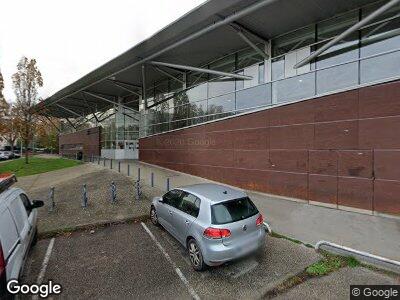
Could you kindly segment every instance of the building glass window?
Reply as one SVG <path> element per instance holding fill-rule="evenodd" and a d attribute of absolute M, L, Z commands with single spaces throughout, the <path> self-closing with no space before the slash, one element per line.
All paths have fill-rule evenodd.
<path fill-rule="evenodd" d="M 273 103 L 279 103 L 291 101 L 298 100 L 313 96 L 315 93 L 315 73 L 308 73 L 278 81 L 272 83 L 273 93 L 272 91 Z"/>
<path fill-rule="evenodd" d="M 191 102 L 195 102 L 195 101 L 207 99 L 207 83 L 202 83 L 186 91 L 185 92 L 188 98 L 188 101 Z"/>
<path fill-rule="evenodd" d="M 258 63 L 263 62 L 264 58 L 257 52 L 252 48 L 248 48 L 243 50 L 242 50 L 237 53 L 237 63 L 236 70 L 240 70 Z M 263 44 L 256 45 L 262 49 L 265 48 Z"/>
<path fill-rule="evenodd" d="M 318 57 L 316 64 L 317 72 L 317 93 L 324 93 L 353 86 L 358 84 L 358 63 L 342 64 L 357 60 L 359 56 L 359 51 L 358 46 L 359 42 L 358 37 L 358 32 L 355 32 L 337 44 L 328 49 L 328 50 Z M 317 29 L 317 35 L 318 41 L 323 41 L 334 37 L 343 32 L 357 22 L 358 22 L 358 11 L 352 11 L 352 12 L 324 21 L 318 24 Z M 317 48 L 322 47 L 325 43 L 320 43 Z M 335 66 L 335 65 L 343 64 L 339 66 Z"/>
<path fill-rule="evenodd" d="M 259 63 L 258 70 L 258 84 L 259 84 L 265 83 L 265 63 L 261 63 L 260 65 Z"/>
<path fill-rule="evenodd" d="M 271 59 L 265 60 L 252 48 L 243 49 L 208 64 L 208 68 L 221 71 L 251 76 L 252 80 L 241 80 L 201 73 L 187 73 L 187 86 L 192 88 L 178 94 L 166 103 L 165 107 L 158 106 L 146 114 L 147 126 L 154 124 L 159 125 L 149 129 L 153 132 L 162 132 L 221 118 L 245 111 L 273 104 L 295 101 L 350 88 L 363 84 L 400 76 L 400 6 L 394 7 L 377 18 L 371 23 L 346 38 L 323 53 L 314 61 L 299 68 L 293 68 L 298 63 L 329 41 L 387 2 L 381 1 L 299 29 L 277 37 L 271 41 Z M 162 83 L 157 83 L 153 88 L 158 99 L 182 90 L 183 86 L 170 78 L 168 88 Z M 150 102 L 154 96 L 149 92 Z M 264 44 L 259 44 L 259 48 L 264 48 Z"/>
<path fill-rule="evenodd" d="M 260 85 L 253 88 L 246 89 L 236 92 L 236 109 L 239 110 L 255 107 L 266 106 L 271 104 L 271 84 L 263 84 L 265 85 Z"/>
<path fill-rule="evenodd" d="M 215 80 L 208 83 L 208 97 L 211 98 L 217 96 L 226 94 L 234 91 L 235 89 L 235 80 L 231 78 L 220 78 Z"/>
<path fill-rule="evenodd" d="M 217 97 L 212 98 L 208 100 L 208 114 L 217 114 L 231 111 L 235 110 L 235 94 L 233 93 L 231 94 L 225 95 Z"/>
<path fill-rule="evenodd" d="M 276 38 L 272 42 L 272 53 L 273 57 L 279 56 L 293 51 L 314 43 L 315 41 L 315 28 L 314 24 L 309 26 L 305 27 L 287 34 L 281 36 Z"/>
<path fill-rule="evenodd" d="M 281 58 L 273 59 L 272 62 L 272 81 L 283 79 L 285 75 L 285 64 L 284 57 L 279 57 Z"/>

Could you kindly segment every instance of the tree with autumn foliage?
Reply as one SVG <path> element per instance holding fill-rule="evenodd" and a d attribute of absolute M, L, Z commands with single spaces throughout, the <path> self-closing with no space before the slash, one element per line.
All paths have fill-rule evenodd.
<path fill-rule="evenodd" d="M 38 89 L 43 86 L 43 80 L 35 59 L 29 59 L 23 56 L 17 65 L 17 72 L 12 77 L 13 88 L 16 97 L 16 101 L 13 109 L 16 119 L 18 128 L 18 132 L 24 144 L 25 149 L 27 150 L 30 142 L 31 142 L 34 135 L 37 124 L 37 116 L 34 112 L 34 107 L 39 101 Z M 29 164 L 28 155 L 28 151 L 25 151 L 25 162 Z"/>
<path fill-rule="evenodd" d="M 58 128 L 60 127 L 60 123 L 58 119 L 50 117 L 49 116 L 47 120 L 41 117 L 37 125 L 35 136 L 35 139 L 40 146 L 53 153 L 53 151 L 58 152 Z"/>
<path fill-rule="evenodd" d="M 3 118 L 8 108 L 8 104 L 5 99 L 3 93 L 4 87 L 4 80 L 0 69 L 0 122 L 1 120 L 0 125 L 1 127 L 4 123 L 4 122 Z"/>
<path fill-rule="evenodd" d="M 5 141 L 11 146 L 11 150 L 13 151 L 15 142 L 18 136 L 18 129 L 19 123 L 16 118 L 14 109 L 12 105 L 7 102 L 3 94 L 4 84 L 4 80 L 2 75 L 0 71 L 0 139 Z"/>

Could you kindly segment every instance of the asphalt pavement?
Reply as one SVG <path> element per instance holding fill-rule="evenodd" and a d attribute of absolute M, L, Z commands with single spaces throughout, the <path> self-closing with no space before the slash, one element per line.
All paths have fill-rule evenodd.
<path fill-rule="evenodd" d="M 63 291 L 61 295 L 53 298 L 84 299 L 239 299 L 260 299 L 269 289 L 302 271 L 311 264 L 320 260 L 322 256 L 313 249 L 282 238 L 267 237 L 265 252 L 263 258 L 249 257 L 201 272 L 195 272 L 190 265 L 185 249 L 163 229 L 148 223 L 139 223 L 115 225 L 91 231 L 78 232 L 54 238 L 54 246 L 49 257 L 48 265 L 44 268 L 44 259 L 51 243 L 50 239 L 40 240 L 29 256 L 22 282 L 37 282 L 39 274 L 43 274 L 43 282 L 53 281 L 62 285 Z M 344 298 L 351 278 L 355 275 L 346 269 L 342 269 L 337 278 L 329 279 L 331 275 L 320 278 L 321 284 L 316 280 L 304 283 L 289 290 L 287 296 L 294 299 L 299 295 L 321 299 L 328 291 L 338 299 Z M 375 272 L 360 268 L 357 272 L 366 278 L 374 281 Z M 381 277 L 388 282 L 396 282 L 391 278 Z M 312 290 L 320 288 L 320 292 L 316 295 Z M 329 291 L 323 287 L 328 285 Z M 285 294 L 279 296 L 285 298 Z"/>

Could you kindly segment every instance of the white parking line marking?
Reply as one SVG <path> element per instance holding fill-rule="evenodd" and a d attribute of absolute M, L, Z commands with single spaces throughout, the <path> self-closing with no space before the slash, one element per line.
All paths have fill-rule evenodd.
<path fill-rule="evenodd" d="M 43 281 L 43 277 L 44 279 L 45 274 L 49 261 L 52 251 L 54 246 L 55 238 L 52 238 L 49 243 L 44 259 L 42 263 L 41 269 L 36 282 L 39 286 Z M 38 299 L 38 295 L 35 295 L 31 298 L 34 300 Z"/>
<path fill-rule="evenodd" d="M 44 259 L 42 263 L 41 269 L 37 279 L 37 283 L 39 286 L 42 282 L 47 268 L 52 251 L 54 246 L 55 238 L 52 238 L 49 243 Z"/>
<path fill-rule="evenodd" d="M 197 300 L 200 300 L 200 298 L 190 284 L 184 275 L 181 271 L 176 265 L 169 255 L 159 242 L 157 240 L 153 234 L 146 225 L 142 222 L 141 223 L 142 226 L 149 235 L 150 237 L 155 243 L 162 253 L 163 253 L 167 260 L 173 267 L 175 271 L 183 283 L 184 283 L 192 297 Z"/>

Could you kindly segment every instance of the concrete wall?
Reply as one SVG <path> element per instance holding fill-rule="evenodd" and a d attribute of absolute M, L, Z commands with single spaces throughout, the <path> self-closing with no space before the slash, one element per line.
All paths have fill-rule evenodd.
<path fill-rule="evenodd" d="M 278 107 L 237 117 L 141 139 L 139 156 L 139 160 L 172 169 L 248 189 L 312 201 L 333 207 L 358 209 L 400 215 L 400 81 L 389 83 L 367 87 Z"/>
<path fill-rule="evenodd" d="M 80 151 L 86 156 L 92 156 L 90 155 L 98 156 L 100 155 L 101 129 L 100 127 L 95 127 L 93 128 L 87 129 L 67 134 L 61 134 L 59 137 L 59 150 L 60 154 L 65 155 L 74 155 Z"/>

